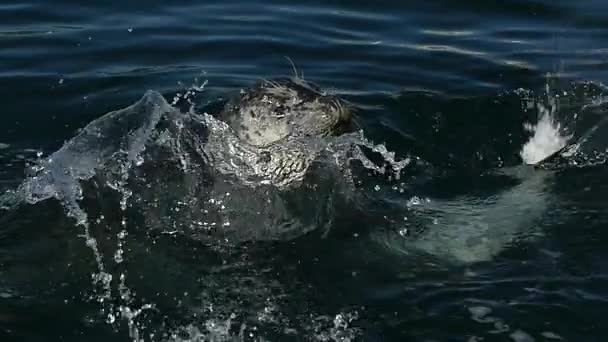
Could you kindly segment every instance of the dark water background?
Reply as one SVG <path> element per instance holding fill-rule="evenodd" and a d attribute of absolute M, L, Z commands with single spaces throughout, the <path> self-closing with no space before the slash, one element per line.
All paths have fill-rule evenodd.
<path fill-rule="evenodd" d="M 495 167 L 521 164 L 519 153 L 527 138 L 523 123 L 536 121 L 536 111 L 522 111 L 520 88 L 541 94 L 549 72 L 555 80 L 607 82 L 608 76 L 608 2 L 598 0 L 566 1 L 533 0 L 473 1 L 254 1 L 195 2 L 191 1 L 4 1 L 0 6 L 0 91 L 4 96 L 0 125 L 0 191 L 18 185 L 27 162 L 36 158 L 37 150 L 49 155 L 91 120 L 137 101 L 148 88 L 162 92 L 168 99 L 198 78 L 209 82 L 199 102 L 215 101 L 261 78 L 290 74 L 291 66 L 283 56 L 289 56 L 307 78 L 361 106 L 359 118 L 368 137 L 402 154 L 412 153 L 432 162 L 443 178 L 429 186 L 426 193 L 439 195 L 492 192 L 510 185 L 497 179 L 486 180 L 478 175 Z M 550 196 L 560 199 L 562 206 L 546 213 L 538 223 L 543 237 L 514 244 L 491 260 L 466 266 L 442 267 L 418 258 L 388 256 L 381 248 L 347 233 L 325 239 L 305 238 L 232 257 L 243 265 L 258 257 L 264 280 L 282 284 L 278 295 L 272 286 L 247 283 L 248 272 L 224 270 L 237 273 L 231 280 L 208 280 L 213 257 L 194 243 L 177 239 L 158 242 L 149 256 L 132 252 L 131 279 L 143 298 L 166 298 L 161 316 L 142 320 L 155 327 L 158 335 L 197 320 L 175 303 L 188 301 L 184 293 L 206 293 L 212 299 L 220 288 L 244 289 L 234 298 L 247 298 L 246 289 L 259 296 L 279 297 L 289 304 L 283 314 L 299 321 L 312 316 L 329 315 L 329 328 L 337 314 L 357 312 L 359 317 L 349 327 L 359 328 L 356 339 L 371 341 L 524 341 L 539 340 L 602 341 L 607 334 L 608 278 L 606 187 L 605 170 L 601 167 L 564 170 L 553 184 Z M 96 317 L 97 305 L 86 299 L 91 289 L 92 255 L 68 224 L 47 218 L 62 209 L 50 203 L 38 213 L 0 225 L 0 335 L 2 341 L 130 341 L 128 324 L 109 325 Z M 314 340 L 316 335 L 267 333 L 268 340 Z M 233 310 L 247 306 L 248 300 L 240 300 Z M 327 332 L 317 339 L 337 337 Z M 585 101 L 572 99 L 574 108 Z M 353 231 L 366 231 L 353 223 Z"/>

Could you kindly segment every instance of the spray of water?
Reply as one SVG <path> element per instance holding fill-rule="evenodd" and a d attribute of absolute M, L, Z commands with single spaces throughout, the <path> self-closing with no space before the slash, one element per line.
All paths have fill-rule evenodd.
<path fill-rule="evenodd" d="M 459 264 L 468 264 L 492 260 L 495 256 L 520 237 L 531 234 L 536 222 L 547 209 L 548 203 L 546 183 L 548 173 L 523 166 L 516 166 L 495 171 L 503 175 L 514 177 L 520 184 L 489 197 L 463 196 L 447 199 L 429 199 L 422 201 L 415 197 L 402 199 L 403 207 L 407 209 L 409 216 L 416 218 L 422 226 L 419 233 L 411 235 L 411 220 L 404 221 L 392 230 L 378 232 L 372 236 L 389 250 L 404 254 L 419 254 L 432 255 L 448 262 Z M 520 154 L 525 164 L 532 165 L 537 164 L 564 148 L 571 138 L 565 131 L 557 119 L 558 105 L 557 98 L 550 95 L 548 86 L 546 104 L 537 104 L 538 122 L 523 127 L 531 133 L 530 139 L 522 146 Z"/>
<path fill-rule="evenodd" d="M 541 103 L 537 104 L 538 114 L 538 122 L 535 124 L 527 124 L 523 127 L 533 134 L 528 142 L 524 145 L 520 153 L 523 160 L 526 164 L 536 164 L 565 147 L 568 142 L 572 137 L 568 135 L 564 135 L 561 125 L 555 118 L 555 114 L 558 109 L 557 100 L 553 97 L 549 96 L 549 105 L 547 107 Z M 547 94 L 549 94 L 549 89 L 547 85 Z"/>
<path fill-rule="evenodd" d="M 176 95 L 171 104 L 176 105 L 185 102 L 190 105 L 190 113 L 180 113 L 157 92 L 148 92 L 140 101 L 124 109 L 109 113 L 89 124 L 81 132 L 48 158 L 42 159 L 33 167 L 34 175 L 24 181 L 18 190 L 10 192 L 1 202 L 7 209 L 20 203 L 35 204 L 44 200 L 55 199 L 62 203 L 68 216 L 73 218 L 86 245 L 93 253 L 97 269 L 91 276 L 95 292 L 92 299 L 98 302 L 106 323 L 116 326 L 122 320 L 127 322 L 131 339 L 139 342 L 148 338 L 143 334 L 145 322 L 141 314 L 149 310 L 157 310 L 153 302 L 138 303 L 134 290 L 127 285 L 126 263 L 128 259 L 129 227 L 131 220 L 127 213 L 134 203 L 142 198 L 134 184 L 143 181 L 143 188 L 150 188 L 153 179 L 140 179 L 133 176 L 135 171 L 149 162 L 162 164 L 163 160 L 147 160 L 159 155 L 170 160 L 176 160 L 181 173 L 175 177 L 194 178 L 194 182 L 202 182 L 201 173 L 193 159 L 211 163 L 220 175 L 235 176 L 242 184 L 253 188 L 271 185 L 281 189 L 296 185 L 302 181 L 304 173 L 293 173 L 294 178 L 275 182 L 270 178 L 264 178 L 264 170 L 256 169 L 256 152 L 241 144 L 227 126 L 210 115 L 194 113 L 194 95 L 204 89 L 206 82 L 197 83 Z M 409 164 L 409 159 L 399 161 L 383 144 L 377 145 L 365 138 L 361 131 L 323 141 L 311 139 L 310 144 L 297 148 L 309 158 L 328 156 L 342 170 L 347 172 L 349 161 L 357 159 L 368 169 L 392 178 L 399 178 L 401 171 Z M 197 193 L 190 191 L 188 184 L 183 184 L 187 196 L 179 200 L 182 212 L 173 207 L 176 222 L 160 221 L 166 230 L 177 231 L 177 221 L 186 223 L 188 228 L 198 231 L 229 229 L 238 230 L 230 220 L 220 217 L 230 209 L 233 213 L 237 208 L 224 208 L 230 204 L 216 200 L 234 197 L 220 187 L 209 189 L 204 207 Z M 100 243 L 92 231 L 93 225 L 103 226 L 106 222 L 103 215 L 91 222 L 91 214 L 82 203 L 84 197 L 82 183 L 91 181 L 119 194 L 119 226 L 115 232 L 115 247 L 110 258 L 105 258 Z M 330 318 L 325 329 L 320 323 L 309 323 L 320 340 L 340 339 L 349 340 L 357 334 L 357 329 L 349 325 L 356 318 L 347 312 Z M 236 335 L 227 331 L 233 322 L 210 316 L 197 338 L 203 340 L 237 338 L 245 333 L 243 329 Z M 202 145 L 199 132 L 189 132 L 188 122 L 203 125 L 209 132 L 209 139 Z M 365 156 L 362 146 L 383 157 L 385 163 L 379 166 Z M 262 321 L 272 321 L 277 318 L 279 308 L 263 312 Z M 204 216 L 216 207 L 219 220 L 187 220 Z M 165 193 L 154 193 L 150 206 L 143 208 L 158 211 L 156 205 Z M 303 234 L 307 230 L 295 226 Z M 198 328 L 186 329 L 192 333 Z M 145 217 L 154 213 L 143 212 Z M 278 207 L 263 204 L 271 209 Z"/>

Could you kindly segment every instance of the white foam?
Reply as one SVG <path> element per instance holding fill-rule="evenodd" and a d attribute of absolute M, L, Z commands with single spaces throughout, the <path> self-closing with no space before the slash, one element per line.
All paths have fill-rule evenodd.
<path fill-rule="evenodd" d="M 525 164 L 535 164 L 543 160 L 563 148 L 567 143 L 571 136 L 563 136 L 560 130 L 561 124 L 554 119 L 555 106 L 551 106 L 551 109 L 547 109 L 545 106 L 538 104 L 539 119 L 536 125 L 526 125 L 525 128 L 534 133 L 530 139 L 523 147 L 520 154 Z"/>

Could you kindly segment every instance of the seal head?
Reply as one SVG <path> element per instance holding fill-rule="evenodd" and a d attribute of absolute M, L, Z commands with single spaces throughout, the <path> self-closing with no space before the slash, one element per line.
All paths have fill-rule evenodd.
<path fill-rule="evenodd" d="M 337 97 L 322 92 L 319 87 L 298 77 L 261 82 L 246 90 L 242 90 L 240 95 L 227 103 L 224 109 L 220 114 L 220 119 L 228 124 L 236 133 L 240 139 L 250 145 L 262 148 L 282 142 L 286 139 L 312 137 L 324 137 L 339 134 L 349 130 L 352 117 L 352 109 L 342 100 Z"/>

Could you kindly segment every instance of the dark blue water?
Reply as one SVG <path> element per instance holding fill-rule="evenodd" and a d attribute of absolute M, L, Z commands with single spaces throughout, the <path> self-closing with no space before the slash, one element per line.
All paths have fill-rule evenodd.
<path fill-rule="evenodd" d="M 160 92 L 169 100 L 195 82 L 208 82 L 195 101 L 201 111 L 261 79 L 292 74 L 287 55 L 306 78 L 358 106 L 357 119 L 368 138 L 403 156 L 414 156 L 428 162 L 401 184 L 368 179 L 368 191 L 381 199 L 370 211 L 371 221 L 342 211 L 330 234 L 314 232 L 291 240 L 249 244 L 221 253 L 186 236 L 150 235 L 141 227 L 129 231 L 123 264 L 115 265 L 111 262 L 117 231 L 109 226 L 93 231 L 113 279 L 112 311 L 100 301 L 90 276 L 97 271 L 94 257 L 63 208 L 52 200 L 0 214 L 0 341 L 16 341 L 249 340 L 262 341 L 602 341 L 607 334 L 608 280 L 606 168 L 586 161 L 563 167 L 538 181 L 536 174 L 519 177 L 499 171 L 523 165 L 522 151 L 533 134 L 523 126 L 540 127 L 542 112 L 534 103 L 557 99 L 561 108 L 553 114 L 553 127 L 570 128 L 572 142 L 599 126 L 584 148 L 586 158 L 606 151 L 608 144 L 601 129 L 606 109 L 602 99 L 608 79 L 608 2 L 596 0 L 568 1 L 531 0 L 483 1 L 241 1 L 207 2 L 181 1 L 4 1 L 0 6 L 0 91 L 4 95 L 0 123 L 0 191 L 16 188 L 25 176 L 25 169 L 41 155 L 52 154 L 91 120 L 136 102 L 149 88 Z M 411 218 L 397 234 L 382 223 L 383 210 L 403 199 L 392 187 L 404 188 L 406 198 L 430 198 L 428 209 L 396 215 Z M 399 238 L 416 230 L 417 223 L 438 226 L 424 246 L 431 255 L 404 252 L 410 240 Z M 468 228 L 485 215 L 490 216 L 488 235 L 470 237 Z M 459 239 L 481 239 L 484 251 L 470 250 Z M 477 214 L 467 209 L 470 202 L 489 200 Z M 125 297 L 118 290 L 122 274 L 131 292 Z M 132 310 L 111 320 L 120 304 Z M 546 146 L 551 132 L 536 136 Z M 548 83 L 553 94 L 544 94 Z"/>

